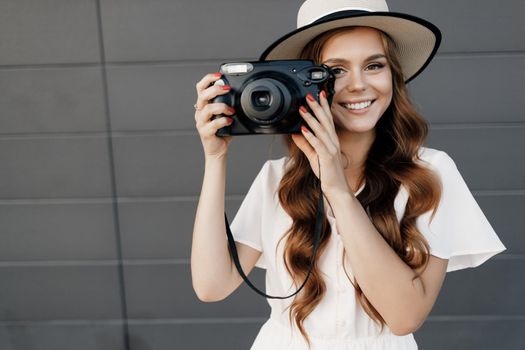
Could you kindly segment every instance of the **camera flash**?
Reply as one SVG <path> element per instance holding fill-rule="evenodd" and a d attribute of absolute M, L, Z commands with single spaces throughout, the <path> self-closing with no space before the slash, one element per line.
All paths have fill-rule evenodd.
<path fill-rule="evenodd" d="M 312 71 L 311 74 L 311 79 L 314 80 L 322 80 L 325 76 L 325 72 L 323 71 Z"/>
<path fill-rule="evenodd" d="M 240 75 L 248 73 L 252 71 L 253 69 L 253 65 L 249 63 L 226 63 L 228 64 L 223 64 L 220 69 L 221 73 L 235 75 Z"/>

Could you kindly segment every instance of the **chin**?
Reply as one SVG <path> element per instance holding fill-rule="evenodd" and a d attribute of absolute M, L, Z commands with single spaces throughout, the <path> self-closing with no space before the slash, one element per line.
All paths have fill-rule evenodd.
<path fill-rule="evenodd" d="M 337 123 L 336 126 L 336 130 L 339 131 L 355 133 L 367 133 L 372 131 L 376 128 L 377 121 L 373 122 L 362 120 L 364 121 L 347 121 L 344 123 Z"/>

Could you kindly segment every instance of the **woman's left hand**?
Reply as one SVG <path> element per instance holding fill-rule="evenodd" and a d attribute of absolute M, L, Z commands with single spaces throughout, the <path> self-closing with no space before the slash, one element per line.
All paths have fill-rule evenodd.
<path fill-rule="evenodd" d="M 314 118 L 303 106 L 300 110 L 300 114 L 313 131 L 315 135 L 303 126 L 302 128 L 302 134 L 292 134 L 292 139 L 306 156 L 315 175 L 319 178 L 319 170 L 318 159 L 319 159 L 321 171 L 321 187 L 325 195 L 329 198 L 332 194 L 350 192 L 344 171 L 340 146 L 329 104 L 326 97 L 326 93 L 322 91 L 319 97 L 319 104 L 310 93 L 306 99 L 309 106 L 317 118 Z"/>

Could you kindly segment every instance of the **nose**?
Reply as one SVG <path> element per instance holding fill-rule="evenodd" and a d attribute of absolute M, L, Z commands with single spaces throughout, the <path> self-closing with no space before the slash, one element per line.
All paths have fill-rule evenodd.
<path fill-rule="evenodd" d="M 362 91 L 366 89 L 367 85 L 366 81 L 366 77 L 364 77 L 361 70 L 352 70 L 348 75 L 347 77 L 346 88 L 349 92 Z"/>

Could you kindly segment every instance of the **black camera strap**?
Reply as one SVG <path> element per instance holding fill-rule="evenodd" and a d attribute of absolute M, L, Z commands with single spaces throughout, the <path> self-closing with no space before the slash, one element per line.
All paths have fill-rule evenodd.
<path fill-rule="evenodd" d="M 314 265 L 317 252 L 319 246 L 322 226 L 324 210 L 323 194 L 322 191 L 321 186 L 319 186 L 320 192 L 314 231 L 314 241 L 312 255 L 309 268 L 305 279 L 299 288 L 292 294 L 288 296 L 271 296 L 265 293 L 253 285 L 242 269 L 239 259 L 234 239 L 230 229 L 229 223 L 225 212 L 225 219 L 226 231 L 228 238 L 228 243 L 230 252 L 237 270 L 242 278 L 248 286 L 260 295 L 270 299 L 287 299 L 297 294 L 305 285 L 312 271 Z M 319 173 L 320 175 L 320 168 Z"/>
<path fill-rule="evenodd" d="M 239 259 L 234 239 L 230 229 L 228 220 L 225 212 L 225 220 L 230 252 L 237 270 L 247 285 L 257 293 L 262 296 L 272 299 L 287 299 L 297 294 L 305 285 L 311 273 L 315 262 L 315 258 L 318 248 L 320 240 L 320 236 L 322 225 L 323 201 L 323 196 L 321 194 L 318 206 L 314 235 L 314 242 L 312 256 L 307 274 L 301 286 L 292 294 L 288 296 L 271 296 L 265 293 L 253 285 L 242 269 Z"/>

